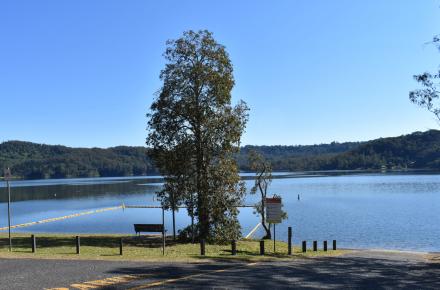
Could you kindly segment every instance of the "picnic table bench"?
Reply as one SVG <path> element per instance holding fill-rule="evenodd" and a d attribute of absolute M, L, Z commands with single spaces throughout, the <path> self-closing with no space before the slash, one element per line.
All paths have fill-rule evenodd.
<path fill-rule="evenodd" d="M 155 232 L 164 233 L 165 231 L 163 225 L 164 224 L 134 224 L 134 229 L 136 233 L 140 235 L 141 232 Z"/>

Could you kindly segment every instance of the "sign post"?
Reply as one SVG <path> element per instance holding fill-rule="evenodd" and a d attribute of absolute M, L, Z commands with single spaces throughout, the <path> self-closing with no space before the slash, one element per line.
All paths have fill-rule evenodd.
<path fill-rule="evenodd" d="M 162 252 L 164 256 L 165 254 L 165 245 L 166 241 L 165 230 L 165 218 L 164 214 L 165 210 L 163 206 L 162 208 L 162 244 L 163 242 L 162 247 Z"/>
<path fill-rule="evenodd" d="M 11 199 L 10 186 L 9 181 L 11 177 L 11 172 L 9 168 L 8 168 L 4 170 L 4 178 L 7 184 L 8 196 L 8 227 L 9 245 L 9 250 L 11 253 L 12 249 L 11 230 L 11 216 L 10 207 Z"/>
<path fill-rule="evenodd" d="M 274 196 L 273 198 L 267 198 L 265 199 L 266 209 L 266 221 L 274 226 L 274 254 L 276 250 L 275 241 L 275 224 L 280 223 L 281 223 L 282 212 L 281 208 L 282 202 L 281 197 Z"/>

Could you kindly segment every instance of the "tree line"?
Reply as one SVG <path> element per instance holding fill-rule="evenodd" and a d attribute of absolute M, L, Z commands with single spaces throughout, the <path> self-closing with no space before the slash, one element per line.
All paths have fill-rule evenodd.
<path fill-rule="evenodd" d="M 14 176 L 27 179 L 65 178 L 88 177 L 136 176 L 157 173 L 147 155 L 147 150 L 143 147 L 136 147 L 120 146 L 106 149 L 96 148 L 70 148 L 65 146 L 38 144 L 29 142 L 15 141 L 9 141 L 0 144 L 0 168 L 11 167 Z"/>
<path fill-rule="evenodd" d="M 248 153 L 253 150 L 264 156 L 270 163 L 274 171 L 304 171 L 373 169 L 425 169 L 440 170 L 440 131 L 432 130 L 424 132 L 418 132 L 405 136 L 378 139 L 366 142 L 355 142 L 339 143 L 335 142 L 328 144 L 288 146 L 243 146 L 235 156 L 241 171 L 252 171 L 247 158 Z M 15 177 L 27 179 L 130 176 L 155 175 L 159 173 L 148 156 L 148 148 L 141 147 L 120 146 L 106 149 L 96 148 L 73 148 L 57 145 L 49 145 L 18 141 L 9 141 L 0 144 L 0 168 L 11 167 Z"/>

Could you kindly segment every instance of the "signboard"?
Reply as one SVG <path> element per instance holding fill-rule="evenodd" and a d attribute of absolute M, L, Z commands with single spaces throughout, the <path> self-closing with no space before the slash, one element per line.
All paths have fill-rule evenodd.
<path fill-rule="evenodd" d="M 8 168 L 4 170 L 4 180 L 7 181 L 11 179 L 11 172 L 9 168 Z"/>
<path fill-rule="evenodd" d="M 274 197 L 272 198 L 267 198 L 265 199 L 266 209 L 266 221 L 269 223 L 275 224 L 277 223 L 281 223 L 282 210 L 281 209 L 282 202 L 280 197 Z"/>

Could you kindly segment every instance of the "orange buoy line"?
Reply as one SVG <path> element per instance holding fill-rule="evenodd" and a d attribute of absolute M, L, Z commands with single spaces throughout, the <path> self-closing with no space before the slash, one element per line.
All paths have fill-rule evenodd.
<path fill-rule="evenodd" d="M 104 212 L 113 210 L 122 209 L 124 205 L 119 206 L 106 208 L 105 208 L 94 210 L 68 215 L 60 217 L 50 218 L 38 221 L 20 224 L 11 226 L 11 229 L 15 228 L 26 227 L 34 225 L 40 224 L 57 221 L 87 215 Z M 1 226 L 0 231 L 3 231 L 8 230 L 8 227 L 2 227 Z"/>

